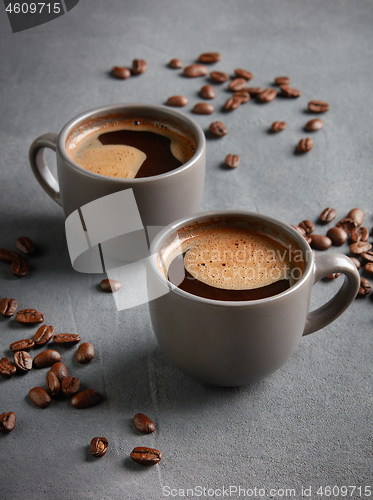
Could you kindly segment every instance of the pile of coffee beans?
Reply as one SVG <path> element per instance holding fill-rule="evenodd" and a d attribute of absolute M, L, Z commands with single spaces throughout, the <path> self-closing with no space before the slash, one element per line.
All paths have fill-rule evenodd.
<path fill-rule="evenodd" d="M 17 252 L 1 248 L 0 249 L 0 261 L 7 263 L 10 263 L 10 268 L 13 275 L 18 277 L 22 277 L 26 275 L 29 268 L 26 259 Z M 31 239 L 27 237 L 21 237 L 15 240 L 15 244 L 16 248 L 25 255 L 30 255 L 34 253 L 35 249 L 35 245 Z"/>
<path fill-rule="evenodd" d="M 126 79 L 133 75 L 139 75 L 145 73 L 147 69 L 147 62 L 142 59 L 134 59 L 132 63 L 132 68 L 128 68 L 123 66 L 114 66 L 111 70 L 111 74 L 114 78 L 121 79 Z"/>

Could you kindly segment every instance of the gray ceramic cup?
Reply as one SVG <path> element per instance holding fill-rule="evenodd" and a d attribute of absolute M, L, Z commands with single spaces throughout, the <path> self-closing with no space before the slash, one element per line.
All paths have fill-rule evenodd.
<path fill-rule="evenodd" d="M 289 225 L 267 216 L 243 211 L 227 211 L 223 212 L 207 212 L 177 221 L 158 233 L 151 245 L 147 273 L 149 297 L 159 297 L 149 302 L 152 326 L 158 342 L 166 356 L 183 372 L 200 381 L 219 386 L 240 386 L 259 381 L 280 368 L 294 352 L 301 338 L 324 327 L 333 321 L 348 308 L 356 296 L 360 282 L 359 273 L 350 259 L 342 254 L 328 253 L 315 256 L 305 239 Z M 164 262 L 160 255 L 181 235 L 197 229 L 199 224 L 219 225 L 222 223 L 237 224 L 244 227 L 254 227 L 273 234 L 300 250 L 304 265 L 302 276 L 285 291 L 269 298 L 242 302 L 211 300 L 192 295 L 172 285 L 165 277 Z M 309 313 L 312 286 L 330 273 L 344 273 L 345 278 L 342 286 L 329 302 Z"/>
<path fill-rule="evenodd" d="M 200 126 L 191 118 L 180 112 L 167 107 L 148 104 L 127 103 L 103 106 L 80 114 L 65 125 L 59 134 L 47 133 L 37 138 L 30 147 L 29 158 L 33 172 L 42 187 L 64 210 L 66 217 L 82 206 L 101 197 L 126 189 L 132 188 L 141 217 L 144 226 L 164 226 L 177 219 L 198 212 L 202 198 L 205 174 L 205 136 Z M 84 127 L 91 123 L 97 124 L 115 119 L 116 115 L 151 118 L 162 124 L 174 126 L 195 140 L 197 148 L 191 160 L 171 172 L 150 177 L 134 179 L 122 179 L 106 177 L 86 170 L 71 160 L 66 151 L 66 142 L 70 136 L 78 133 L 80 127 Z M 58 181 L 51 173 L 44 156 L 45 147 L 56 151 Z"/>

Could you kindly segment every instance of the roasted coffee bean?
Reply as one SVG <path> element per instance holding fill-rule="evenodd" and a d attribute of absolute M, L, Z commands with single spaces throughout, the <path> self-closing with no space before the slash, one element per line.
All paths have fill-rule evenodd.
<path fill-rule="evenodd" d="M 132 65 L 132 73 L 133 75 L 137 75 L 145 73 L 147 69 L 147 63 L 145 60 L 141 59 L 134 59 Z"/>
<path fill-rule="evenodd" d="M 78 392 L 80 388 L 80 379 L 75 377 L 70 376 L 63 379 L 60 385 L 62 393 L 67 396 L 73 396 L 78 393 Z"/>
<path fill-rule="evenodd" d="M 181 60 L 177 58 L 173 58 L 169 63 L 168 66 L 173 69 L 181 69 L 183 66 L 183 64 Z"/>
<path fill-rule="evenodd" d="M 248 71 L 244 69 L 238 68 L 234 70 L 237 77 L 242 78 L 243 78 L 246 80 L 250 80 L 253 78 L 253 74 L 249 71 Z"/>
<path fill-rule="evenodd" d="M 50 395 L 44 388 L 40 387 L 33 387 L 29 392 L 29 397 L 32 402 L 37 406 L 42 409 L 43 409 L 47 408 L 52 401 L 52 399 Z"/>
<path fill-rule="evenodd" d="M 282 121 L 276 121 L 272 123 L 271 127 L 271 131 L 275 133 L 279 132 L 285 129 L 286 127 L 286 122 Z"/>
<path fill-rule="evenodd" d="M 371 275 L 373 275 L 373 263 L 369 263 L 365 264 L 364 268 L 365 272 L 366 272 Z"/>
<path fill-rule="evenodd" d="M 366 251 L 368 252 L 364 252 L 360 255 L 364 262 L 369 263 L 373 262 L 373 251 Z"/>
<path fill-rule="evenodd" d="M 353 220 L 357 223 L 357 226 L 361 226 L 363 222 L 364 218 L 365 215 L 363 210 L 359 208 L 354 208 L 347 214 L 347 218 L 351 218 Z"/>
<path fill-rule="evenodd" d="M 238 91 L 247 88 L 247 80 L 246 80 L 243 78 L 234 78 L 229 84 L 229 89 L 233 91 Z"/>
<path fill-rule="evenodd" d="M 136 462 L 142 465 L 149 466 L 155 465 L 161 460 L 162 454 L 159 450 L 146 447 L 137 447 L 133 449 L 130 455 L 131 459 Z"/>
<path fill-rule="evenodd" d="M 59 334 L 57 334 L 53 336 L 53 342 L 58 345 L 61 345 L 65 347 L 71 347 L 77 344 L 81 341 L 81 337 L 77 334 L 63 333 Z"/>
<path fill-rule="evenodd" d="M 216 96 L 215 90 L 213 86 L 208 84 L 202 87 L 199 93 L 201 98 L 206 99 L 214 99 Z"/>
<path fill-rule="evenodd" d="M 229 80 L 229 76 L 227 73 L 220 71 L 213 71 L 210 73 L 210 77 L 216 82 L 219 83 L 223 83 Z"/>
<path fill-rule="evenodd" d="M 313 100 L 308 103 L 308 107 L 309 111 L 317 113 L 321 113 L 329 111 L 330 108 L 328 103 L 324 101 L 320 100 Z"/>
<path fill-rule="evenodd" d="M 5 358 L 0 359 L 0 376 L 4 377 L 5 378 L 11 378 L 16 372 L 16 367 L 12 364 L 8 358 L 4 357 Z"/>
<path fill-rule="evenodd" d="M 198 114 L 212 114 L 214 111 L 214 107 L 212 104 L 204 102 L 196 103 L 193 109 L 193 113 Z"/>
<path fill-rule="evenodd" d="M 61 386 L 60 382 L 58 378 L 54 372 L 50 370 L 50 371 L 47 372 L 46 379 L 46 386 L 47 390 L 52 397 L 56 396 L 60 391 Z"/>
<path fill-rule="evenodd" d="M 232 111 L 236 109 L 240 106 L 242 102 L 241 98 L 233 97 L 232 97 L 228 99 L 224 105 L 224 109 L 228 111 Z"/>
<path fill-rule="evenodd" d="M 300 96 L 301 96 L 301 91 L 289 85 L 280 85 L 281 95 L 281 96 L 291 98 L 296 98 Z"/>
<path fill-rule="evenodd" d="M 153 422 L 145 415 L 141 413 L 137 413 L 133 418 L 133 420 L 135 427 L 139 432 L 146 433 L 151 433 L 155 431 L 155 426 Z"/>
<path fill-rule="evenodd" d="M 43 351 L 34 358 L 34 362 L 33 363 L 35 368 L 42 368 L 51 366 L 55 363 L 61 361 L 61 356 L 59 352 L 54 350 L 48 349 L 44 351 Z"/>
<path fill-rule="evenodd" d="M 314 232 L 314 224 L 309 220 L 303 220 L 300 224 L 299 222 L 299 227 L 300 227 L 305 230 L 306 235 L 309 235 Z"/>
<path fill-rule="evenodd" d="M 93 456 L 98 457 L 103 457 L 106 453 L 108 449 L 108 440 L 104 437 L 96 437 L 91 440 L 90 447 L 90 451 Z"/>
<path fill-rule="evenodd" d="M 36 346 L 39 347 L 46 345 L 51 339 L 54 333 L 54 327 L 50 325 L 50 326 L 46 325 L 42 325 L 36 332 L 33 337 L 33 341 L 34 341 Z"/>
<path fill-rule="evenodd" d="M 326 236 L 312 233 L 308 236 L 311 238 L 311 246 L 313 249 L 320 250 L 327 250 L 332 244 L 332 243 L 331 239 Z"/>
<path fill-rule="evenodd" d="M 184 76 L 188 77 L 189 78 L 193 78 L 202 76 L 206 76 L 208 73 L 207 67 L 201 64 L 193 64 L 184 68 Z"/>
<path fill-rule="evenodd" d="M 9 347 L 12 352 L 21 351 L 27 351 L 33 348 L 35 344 L 35 342 L 31 339 L 23 339 L 25 340 L 21 340 L 11 343 Z"/>
<path fill-rule="evenodd" d="M 318 118 L 314 119 L 313 119 L 306 123 L 305 130 L 310 131 L 315 131 L 319 130 L 324 127 L 323 126 L 324 124 L 322 120 Z"/>
<path fill-rule="evenodd" d="M 361 263 L 358 259 L 354 257 L 350 257 L 350 260 L 354 263 L 355 267 L 359 270 L 361 266 Z"/>
<path fill-rule="evenodd" d="M 344 244 L 347 240 L 348 236 L 344 229 L 340 227 L 333 227 L 328 230 L 327 235 L 332 241 L 333 245 L 338 246 L 340 246 Z"/>
<path fill-rule="evenodd" d="M 238 167 L 240 163 L 240 159 L 239 155 L 235 154 L 228 154 L 225 159 L 225 163 L 228 167 L 233 168 L 234 168 Z"/>
<path fill-rule="evenodd" d="M 67 376 L 68 378 L 68 372 L 66 366 L 61 362 L 56 362 L 51 366 L 51 370 L 57 377 L 60 382 L 64 380 Z"/>
<path fill-rule="evenodd" d="M 297 151 L 300 153 L 305 153 L 310 151 L 313 147 L 313 140 L 310 138 L 302 138 L 299 142 L 297 146 Z"/>
<path fill-rule="evenodd" d="M 100 401 L 101 397 L 100 393 L 94 389 L 87 389 L 73 396 L 70 401 L 73 407 L 79 409 L 83 409 L 92 406 L 96 404 Z"/>
<path fill-rule="evenodd" d="M 15 245 L 16 246 L 18 250 L 25 254 L 32 254 L 35 250 L 35 245 L 32 240 L 28 237 L 21 237 L 16 240 Z"/>
<path fill-rule="evenodd" d="M 351 240 L 354 242 L 362 241 L 364 242 L 368 241 L 369 234 L 369 230 L 366 227 L 362 226 L 358 226 L 360 227 L 353 228 L 351 232 Z"/>
<path fill-rule="evenodd" d="M 276 89 L 272 88 L 264 88 L 266 89 L 260 91 L 257 96 L 260 101 L 263 102 L 267 103 L 273 100 L 274 100 L 277 95 L 277 93 Z"/>
<path fill-rule="evenodd" d="M 208 64 L 215 63 L 220 61 L 221 57 L 220 53 L 216 52 L 207 52 L 199 55 L 198 60 L 199 62 Z"/>
<path fill-rule="evenodd" d="M 4 249 L 0 248 L 0 261 L 12 263 L 11 262 L 14 260 L 18 258 L 20 258 L 20 254 Z"/>
<path fill-rule="evenodd" d="M 17 312 L 15 318 L 17 322 L 27 324 L 40 323 L 44 321 L 44 315 L 40 312 L 34 309 L 25 309 Z"/>
<path fill-rule="evenodd" d="M 248 102 L 251 98 L 250 94 L 248 93 L 246 89 L 242 89 L 244 90 L 236 91 L 233 94 L 234 99 L 235 98 L 239 98 L 241 100 L 241 104 Z"/>
<path fill-rule="evenodd" d="M 28 265 L 26 260 L 21 258 L 16 258 L 18 259 L 14 259 L 11 263 L 11 270 L 12 274 L 18 277 L 23 277 L 27 274 L 28 270 Z"/>
<path fill-rule="evenodd" d="M 298 226 L 291 225 L 291 227 L 292 227 L 304 237 L 306 237 L 306 233 L 304 229 Z"/>
<path fill-rule="evenodd" d="M 322 223 L 326 223 L 324 224 L 331 222 L 335 218 L 337 213 L 335 209 L 328 207 L 321 212 L 321 213 L 319 217 L 319 222 Z"/>
<path fill-rule="evenodd" d="M 357 296 L 365 296 L 369 294 L 371 290 L 371 286 L 369 281 L 367 279 L 363 278 L 362 277 L 360 281 L 360 285 Z"/>
<path fill-rule="evenodd" d="M 290 85 L 290 78 L 287 76 L 280 76 L 275 78 L 275 84 L 278 85 Z"/>
<path fill-rule="evenodd" d="M 112 76 L 118 79 L 127 79 L 131 76 L 131 72 L 128 68 L 124 67 L 116 66 L 112 68 L 111 72 Z"/>
<path fill-rule="evenodd" d="M 371 251 L 372 246 L 369 242 L 363 241 L 358 241 L 350 245 L 350 252 L 353 254 L 358 255 L 369 251 L 370 249 Z"/>
<path fill-rule="evenodd" d="M 16 420 L 16 414 L 13 412 L 5 412 L 1 414 L 0 415 L 0 432 L 5 433 L 10 433 L 15 428 Z"/>
<path fill-rule="evenodd" d="M 87 342 L 83 342 L 79 347 L 76 353 L 76 359 L 78 363 L 84 364 L 89 363 L 95 356 L 95 352 L 94 347 L 91 343 Z"/>
<path fill-rule="evenodd" d="M 26 372 L 31 370 L 33 365 L 33 361 L 31 356 L 28 352 L 24 351 L 18 351 L 14 353 L 14 363 L 17 369 L 18 369 L 23 372 Z"/>
<path fill-rule="evenodd" d="M 260 87 L 249 87 L 245 89 L 249 94 L 251 97 L 255 97 L 259 95 L 262 91 L 263 89 Z"/>
<path fill-rule="evenodd" d="M 176 95 L 169 97 L 166 102 L 167 105 L 169 106 L 178 107 L 182 107 L 187 105 L 188 104 L 188 100 L 185 96 L 181 95 Z"/>
<path fill-rule="evenodd" d="M 117 291 L 121 288 L 121 284 L 119 281 L 111 279 L 105 279 L 100 282 L 100 286 L 103 291 L 107 292 L 111 292 L 113 293 Z"/>
<path fill-rule="evenodd" d="M 331 280 L 334 279 L 338 278 L 340 275 L 340 273 L 334 273 L 327 275 L 326 278 Z"/>
<path fill-rule="evenodd" d="M 225 136 L 228 132 L 227 128 L 224 125 L 221 121 L 217 121 L 210 124 L 209 130 L 217 137 L 221 137 Z"/>
<path fill-rule="evenodd" d="M 18 306 L 17 300 L 13 299 L 3 298 L 0 302 L 0 314 L 4 317 L 11 317 L 15 312 Z"/>
<path fill-rule="evenodd" d="M 341 227 L 349 234 L 350 234 L 353 228 L 357 227 L 357 225 L 356 221 L 350 218 L 342 218 L 336 225 L 337 227 Z"/>

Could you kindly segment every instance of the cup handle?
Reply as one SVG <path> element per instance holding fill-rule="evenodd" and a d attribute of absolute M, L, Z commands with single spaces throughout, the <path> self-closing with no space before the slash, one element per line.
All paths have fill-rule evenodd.
<path fill-rule="evenodd" d="M 345 279 L 343 284 L 337 293 L 327 303 L 308 314 L 303 336 L 307 335 L 321 329 L 332 322 L 346 310 L 355 298 L 360 286 L 360 276 L 353 262 L 345 255 L 334 253 L 316 256 L 315 263 L 314 284 L 328 275 L 334 273 L 341 273 L 345 274 Z"/>
<path fill-rule="evenodd" d="M 41 186 L 56 203 L 62 206 L 58 181 L 55 178 L 52 174 L 46 162 L 44 151 L 45 148 L 49 148 L 56 152 L 58 135 L 53 133 L 48 133 L 38 137 L 31 145 L 29 151 L 29 159 L 32 170 L 36 178 Z"/>

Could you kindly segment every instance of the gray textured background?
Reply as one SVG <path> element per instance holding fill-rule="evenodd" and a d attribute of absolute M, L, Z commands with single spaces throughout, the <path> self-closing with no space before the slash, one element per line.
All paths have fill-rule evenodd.
<path fill-rule="evenodd" d="M 71 267 L 66 245 L 63 212 L 37 184 L 28 165 L 28 146 L 40 133 L 57 132 L 72 116 L 98 105 L 127 101 L 162 103 L 172 94 L 184 94 L 191 100 L 184 112 L 190 113 L 205 79 L 187 79 L 165 66 L 172 57 L 178 57 L 188 65 L 203 51 L 220 50 L 223 59 L 213 67 L 231 73 L 237 66 L 253 71 L 252 85 L 269 86 L 277 75 L 291 75 L 293 85 L 303 91 L 297 100 L 278 99 L 264 106 L 251 101 L 230 114 L 219 111 L 229 94 L 218 86 L 215 115 L 195 117 L 205 130 L 215 119 L 222 119 L 230 131 L 222 140 L 208 140 L 207 176 L 202 210 L 233 208 L 255 210 L 297 225 L 304 218 L 316 220 L 323 207 L 336 207 L 340 219 L 352 208 L 360 205 L 366 212 L 365 225 L 372 228 L 372 156 L 373 6 L 371 0 L 231 0 L 130 0 L 83 0 L 67 14 L 47 24 L 13 35 L 4 8 L 0 5 L 0 142 L 0 246 L 13 250 L 16 237 L 27 234 L 38 244 L 39 254 L 29 258 L 30 270 L 24 279 L 13 278 L 7 265 L 0 262 L 0 297 L 15 297 L 21 308 L 33 307 L 42 311 L 57 331 L 77 333 L 95 345 L 97 356 L 88 366 L 77 366 L 73 350 L 59 349 L 70 372 L 81 378 L 83 386 L 98 388 L 106 397 L 100 405 L 83 411 L 74 410 L 66 400 L 56 401 L 46 410 L 37 409 L 28 399 L 29 388 L 44 384 L 45 370 L 0 380 L 0 410 L 17 412 L 17 427 L 10 435 L 0 435 L 0 499 L 165 499 L 163 488 L 227 487 L 264 488 L 269 499 L 269 488 L 295 488 L 299 500 L 302 487 L 312 486 L 313 499 L 319 486 L 354 485 L 364 487 L 372 482 L 372 299 L 357 300 L 345 314 L 328 327 L 304 339 L 288 363 L 270 378 L 248 388 L 224 389 L 205 386 L 179 373 L 165 358 L 155 341 L 146 305 L 118 313 L 112 296 L 101 293 L 97 286 L 103 276 L 78 274 Z M 331 111 L 323 116 L 325 128 L 314 134 L 315 148 L 306 156 L 293 155 L 296 144 L 305 134 L 302 128 L 311 117 L 305 112 L 309 99 L 330 101 Z M 37 328 L 23 328 L 12 320 L 0 319 L 1 356 L 9 356 L 8 343 L 32 335 Z M 139 444 L 160 449 L 165 458 L 154 468 L 142 468 L 128 459 L 130 451 Z M 148 60 L 148 72 L 124 82 L 110 78 L 107 72 L 114 65 L 130 65 L 134 57 Z M 143 436 L 134 431 L 130 420 L 139 410 L 151 416 L 158 428 L 153 435 Z M 107 436 L 111 448 L 103 459 L 92 459 L 87 449 L 92 436 Z M 339 283 L 321 283 L 315 286 L 313 304 L 321 304 L 339 287 Z M 232 172 L 220 166 L 227 152 L 241 155 L 241 166 Z M 287 130 L 272 136 L 267 131 L 274 120 L 287 120 Z M 368 498 L 355 492 L 351 498 Z"/>

